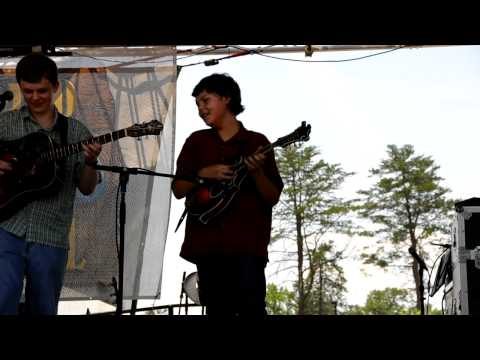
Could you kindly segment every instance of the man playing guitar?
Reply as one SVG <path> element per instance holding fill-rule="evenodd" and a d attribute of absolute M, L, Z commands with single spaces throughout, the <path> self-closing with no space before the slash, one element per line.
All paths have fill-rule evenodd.
<path fill-rule="evenodd" d="M 59 173 L 61 188 L 56 192 L 32 201 L 7 218 L 0 221 L 0 314 L 17 314 L 23 287 L 23 281 L 26 276 L 25 299 L 25 309 L 28 314 L 56 315 L 68 254 L 68 232 L 72 221 L 74 200 L 77 187 L 85 196 L 93 192 L 98 180 L 96 170 L 92 167 L 101 151 L 101 144 L 89 144 L 83 145 L 83 152 L 62 161 Z M 67 118 L 57 111 L 53 104 L 54 96 L 59 87 L 57 66 L 54 61 L 42 54 L 36 53 L 21 58 L 16 68 L 16 78 L 22 92 L 26 105 L 20 109 L 0 114 L 0 140 L 8 142 L 38 131 L 45 132 L 58 142 L 76 143 L 92 136 L 90 132 L 80 121 L 73 118 Z M 3 158 L 0 153 L 0 177 L 15 171 L 15 159 L 7 156 Z"/>

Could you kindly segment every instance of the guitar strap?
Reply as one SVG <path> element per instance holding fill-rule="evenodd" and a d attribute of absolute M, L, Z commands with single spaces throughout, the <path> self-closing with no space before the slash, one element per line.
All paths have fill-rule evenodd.
<path fill-rule="evenodd" d="M 188 213 L 188 210 L 186 206 L 185 206 L 184 210 L 180 218 L 174 231 L 174 233 L 176 233 Z M 194 182 L 197 184 L 197 186 L 192 189 L 187 195 L 188 196 L 193 193 L 194 193 L 198 185 L 199 184 L 204 183 L 202 182 L 204 181 L 199 178 L 198 178 L 194 180 L 190 178 L 186 177 L 183 179 Z"/>
<path fill-rule="evenodd" d="M 60 134 L 60 146 L 64 146 L 68 145 L 68 119 L 62 114 L 58 111 L 57 121 L 54 127 L 54 129 L 58 130 Z M 57 161 L 58 167 L 58 172 L 59 170 L 58 176 L 63 182 L 65 178 L 65 171 L 67 158 Z"/>
<path fill-rule="evenodd" d="M 184 211 L 181 216 L 179 220 L 175 229 L 174 233 L 176 233 L 181 224 L 186 216 L 188 212 L 187 208 L 185 207 Z"/>
<path fill-rule="evenodd" d="M 60 132 L 61 145 L 64 146 L 68 144 L 67 137 L 68 139 L 68 120 L 64 115 L 59 112 L 58 113 L 57 121 L 54 127 L 55 128 Z"/>

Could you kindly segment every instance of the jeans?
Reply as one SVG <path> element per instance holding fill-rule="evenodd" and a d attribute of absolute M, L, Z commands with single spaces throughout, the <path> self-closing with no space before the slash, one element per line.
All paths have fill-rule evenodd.
<path fill-rule="evenodd" d="M 212 316 L 232 316 L 236 315 L 255 316 L 267 316 L 265 299 L 266 295 L 266 290 L 265 267 L 267 262 L 266 258 L 250 256 L 229 256 L 227 257 L 211 257 L 200 260 L 197 264 L 198 276 L 198 284 L 199 296 L 201 304 L 205 306 L 207 315 Z"/>
<path fill-rule="evenodd" d="M 57 314 L 57 309 L 68 257 L 68 250 L 28 242 L 0 228 L 0 314 L 18 314 L 25 277 L 25 314 L 52 315 Z"/>

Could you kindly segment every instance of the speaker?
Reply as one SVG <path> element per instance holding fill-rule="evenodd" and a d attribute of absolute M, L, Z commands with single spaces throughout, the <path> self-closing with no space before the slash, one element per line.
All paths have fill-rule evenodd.
<path fill-rule="evenodd" d="M 468 315 L 480 315 L 480 198 L 472 198 L 455 204 L 456 215 L 452 225 L 451 240 L 452 241 L 451 254 L 453 282 L 453 286 L 451 290 L 451 303 L 449 302 L 447 309 L 447 314 Z"/>

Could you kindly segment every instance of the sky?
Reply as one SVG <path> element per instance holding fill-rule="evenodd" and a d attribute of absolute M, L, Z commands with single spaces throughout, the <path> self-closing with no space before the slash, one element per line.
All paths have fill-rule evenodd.
<path fill-rule="evenodd" d="M 447 46 L 427 48 L 402 49 L 355 61 L 311 63 L 286 61 L 254 55 L 250 55 L 224 60 L 214 66 L 196 65 L 182 68 L 177 81 L 175 155 L 176 159 L 186 138 L 195 131 L 206 127 L 198 115 L 194 99 L 191 95 L 194 86 L 204 77 L 216 72 L 229 74 L 240 84 L 245 111 L 237 117 L 247 129 L 263 133 L 272 142 L 296 129 L 303 120 L 312 125 L 312 130 L 308 144 L 317 147 L 326 162 L 341 164 L 343 170 L 356 173 L 345 181 L 339 193 L 346 198 L 355 197 L 358 190 L 369 188 L 369 169 L 377 166 L 386 156 L 387 144 L 413 145 L 417 155 L 431 156 L 440 168 L 438 172 L 444 179 L 442 185 L 451 189 L 449 197 L 464 199 L 480 196 L 477 189 L 480 171 L 476 166 L 477 140 L 479 135 L 480 103 L 477 99 L 480 89 L 480 46 Z M 363 305 L 370 291 L 390 287 L 409 288 L 413 286 L 410 274 L 402 275 L 394 270 L 386 272 L 377 268 L 364 266 L 358 258 L 361 249 L 374 243 L 374 239 L 338 237 L 333 237 L 339 248 L 347 248 L 346 257 L 341 263 L 345 271 L 348 305 Z M 189 274 L 196 271 L 195 266 L 179 257 L 184 231 L 184 223 L 175 234 L 174 229 L 183 210 L 183 201 L 172 198 L 169 225 L 164 258 L 160 299 L 139 301 L 139 307 L 179 304 L 183 272 Z M 384 50 L 315 53 L 308 59 L 302 53 L 272 54 L 277 57 L 308 61 L 349 59 L 379 53 Z M 276 275 L 278 255 L 274 252 L 283 246 L 280 242 L 270 248 L 271 254 L 266 270 L 267 282 L 291 289 L 294 272 L 286 272 Z M 195 56 L 177 62 L 180 66 L 211 59 L 207 56 Z M 441 291 L 433 298 L 426 299 L 437 308 L 441 307 Z M 431 268 L 435 256 L 426 263 Z M 97 311 L 106 311 L 101 303 Z M 450 242 L 447 235 L 441 242 Z"/>
<path fill-rule="evenodd" d="M 419 155 L 431 156 L 440 168 L 438 174 L 444 178 L 442 185 L 451 189 L 449 197 L 465 199 L 478 196 L 479 168 L 475 166 L 478 151 L 477 140 L 479 135 L 480 103 L 478 96 L 480 91 L 480 46 L 447 46 L 428 48 L 402 49 L 361 60 L 329 63 L 311 63 L 284 61 L 255 55 L 250 55 L 224 60 L 214 66 L 197 65 L 182 68 L 177 81 L 177 97 L 175 153 L 177 157 L 185 140 L 191 132 L 206 127 L 198 116 L 194 99 L 191 95 L 194 86 L 204 77 L 216 72 L 229 74 L 240 84 L 245 111 L 237 117 L 249 129 L 263 133 L 272 142 L 294 130 L 304 120 L 313 126 L 309 144 L 318 148 L 323 159 L 331 163 L 339 163 L 344 170 L 356 172 L 344 184 L 341 192 L 345 197 L 354 196 L 357 190 L 367 188 L 370 180 L 368 170 L 378 165 L 381 159 L 385 158 L 388 144 L 404 145 L 411 144 Z M 358 251 L 362 246 L 371 244 L 373 239 L 350 239 L 347 253 L 349 257 L 343 262 L 347 283 L 347 303 L 352 304 L 364 304 L 369 291 L 389 287 L 412 287 L 411 275 L 401 276 L 395 271 L 385 272 L 376 268 L 363 266 L 358 259 Z M 184 225 L 175 234 L 173 230 L 183 209 L 183 201 L 173 198 L 170 216 L 170 224 L 164 259 L 162 290 L 161 298 L 151 302 L 155 305 L 178 303 L 183 272 L 190 273 L 196 271 L 195 266 L 181 259 L 178 255 L 183 238 Z M 302 54 L 273 54 L 278 57 L 302 60 L 333 60 L 354 58 L 381 52 L 381 50 L 316 53 L 309 59 Z M 267 281 L 291 288 L 292 274 L 274 275 L 276 267 L 272 258 L 266 270 Z M 210 57 L 198 56 L 178 61 L 179 66 L 199 62 Z M 436 308 L 440 307 L 441 291 L 433 298 L 428 299 Z M 345 246 L 345 242 L 339 238 L 339 247 Z M 432 267 L 433 259 L 426 264 Z M 443 242 L 450 242 L 447 236 Z"/>

